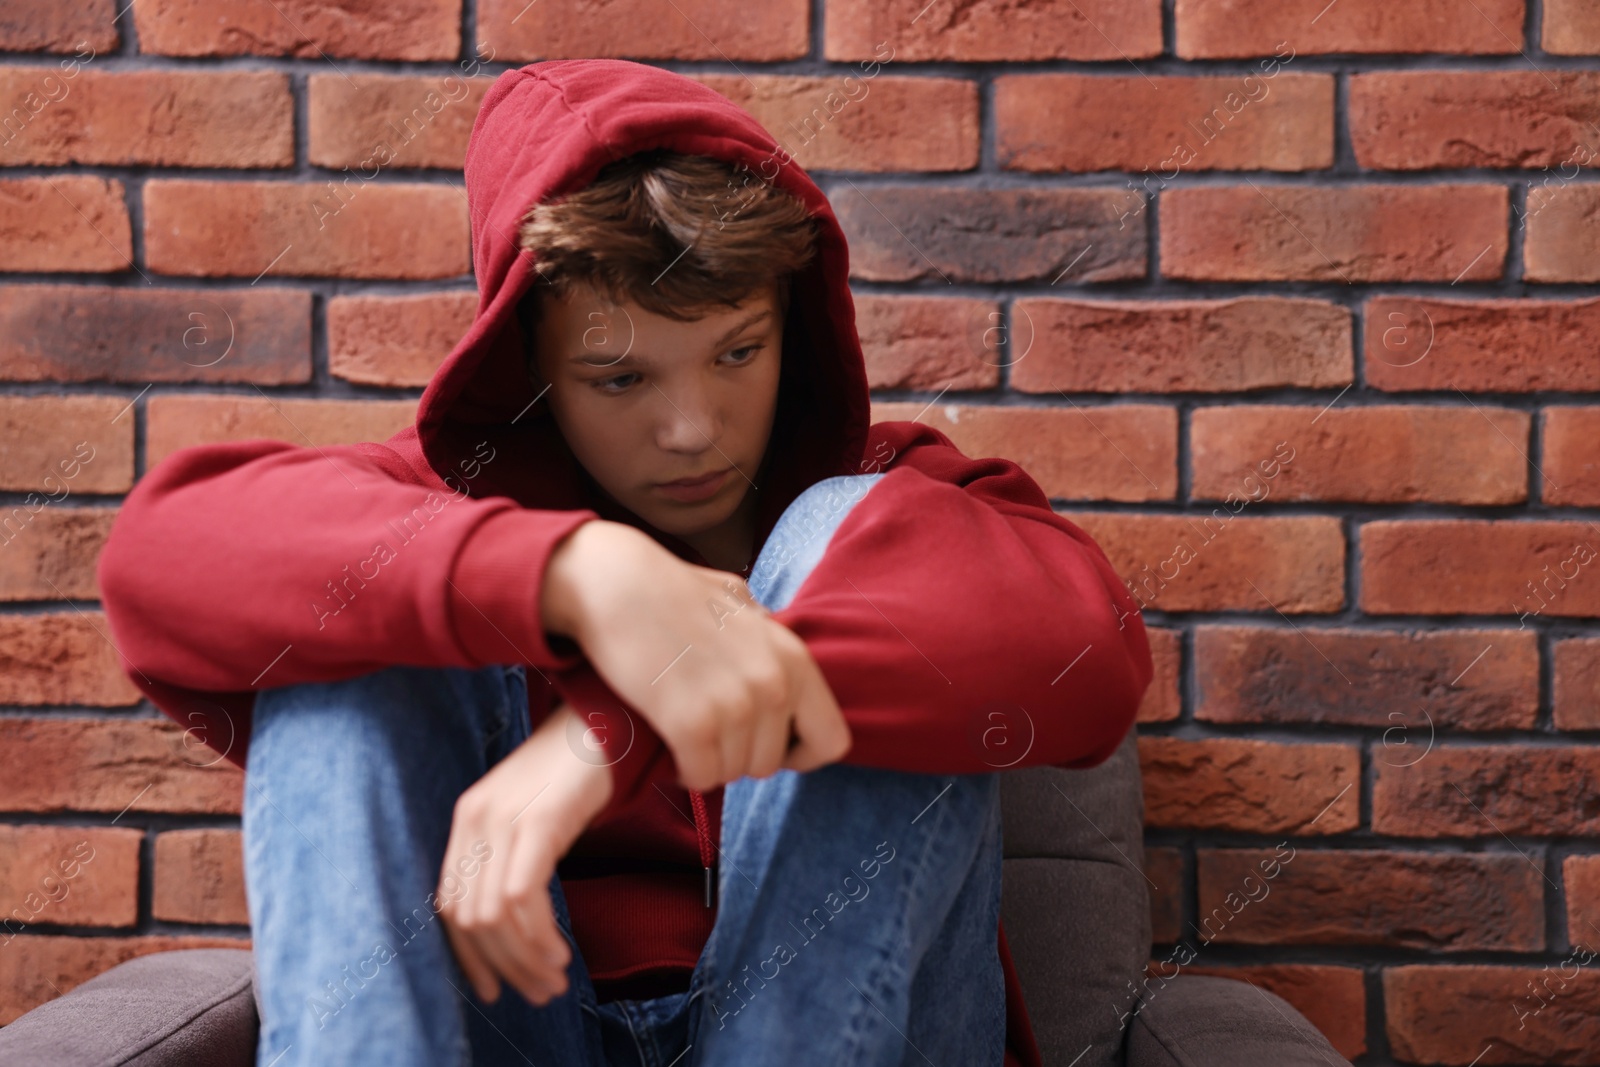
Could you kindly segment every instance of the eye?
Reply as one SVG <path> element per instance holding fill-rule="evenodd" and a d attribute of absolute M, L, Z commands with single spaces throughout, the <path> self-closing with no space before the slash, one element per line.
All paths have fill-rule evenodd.
<path fill-rule="evenodd" d="M 748 355 L 734 360 L 736 365 L 743 365 L 749 363 L 755 358 L 755 354 L 762 350 L 764 346 L 760 344 L 751 344 L 730 351 L 727 355 L 738 357 L 740 353 L 748 353 Z"/>
<path fill-rule="evenodd" d="M 635 373 L 631 372 L 626 374 L 616 376 L 609 378 L 596 380 L 589 383 L 597 392 L 608 395 L 618 395 L 633 383 L 626 381 L 639 376 Z"/>

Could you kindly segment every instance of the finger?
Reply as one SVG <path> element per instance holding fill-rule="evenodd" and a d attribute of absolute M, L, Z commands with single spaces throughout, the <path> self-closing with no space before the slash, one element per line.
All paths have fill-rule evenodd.
<path fill-rule="evenodd" d="M 498 976 L 516 988 L 531 1003 L 542 1004 L 553 991 L 524 948 L 524 941 L 511 910 L 505 884 L 509 876 L 512 841 L 508 835 L 498 841 L 489 861 L 484 864 L 476 884 L 465 902 L 473 908 L 461 931 L 477 953 Z"/>
<path fill-rule="evenodd" d="M 477 879 L 459 905 L 458 920 L 462 932 L 476 951 L 500 977 L 514 985 L 528 998 L 545 991 L 546 984 L 521 950 L 521 938 L 515 932 L 514 920 L 509 910 L 505 886 L 509 877 L 512 840 L 509 823 L 503 828 L 497 818 L 481 829 L 480 836 L 488 839 L 491 846 L 488 858 L 482 863 Z M 452 834 L 468 829 L 465 823 L 452 829 Z"/>
<path fill-rule="evenodd" d="M 758 716 L 751 745 L 748 774 L 752 777 L 762 778 L 770 776 L 782 767 L 788 754 L 793 731 L 793 702 L 787 706 Z"/>
<path fill-rule="evenodd" d="M 493 1003 L 498 1000 L 500 993 L 500 983 L 497 975 L 473 945 L 471 938 L 457 928 L 453 921 L 445 917 L 445 927 L 448 941 L 458 963 L 479 999 L 485 1003 Z"/>
<path fill-rule="evenodd" d="M 722 777 L 723 755 L 721 741 L 712 727 L 696 727 L 682 715 L 669 715 L 668 720 L 673 726 L 662 733 L 662 739 L 672 756 L 681 784 L 690 789 L 709 790 L 726 780 Z"/>
<path fill-rule="evenodd" d="M 721 781 L 726 782 L 747 775 L 750 763 L 750 757 L 754 736 L 754 718 L 748 710 L 730 710 L 719 717 L 717 734 L 721 752 Z M 749 697 L 740 697 L 742 702 Z"/>
<path fill-rule="evenodd" d="M 819 669 L 801 683 L 803 691 L 796 705 L 794 729 L 797 740 L 789 749 L 783 767 L 805 772 L 838 761 L 849 751 L 851 740 L 849 726 Z"/>
<path fill-rule="evenodd" d="M 468 931 L 475 947 L 488 961 L 498 974 L 532 1004 L 543 1005 L 556 995 L 556 988 L 536 971 L 529 968 L 517 949 L 522 937 L 508 913 L 500 921 L 482 930 Z"/>
<path fill-rule="evenodd" d="M 553 869 L 542 849 L 529 835 L 522 835 L 513 843 L 512 874 L 507 887 L 508 900 L 524 954 L 531 970 L 558 994 L 565 991 L 568 966 L 572 958 L 571 948 L 556 921 L 549 888 Z"/>

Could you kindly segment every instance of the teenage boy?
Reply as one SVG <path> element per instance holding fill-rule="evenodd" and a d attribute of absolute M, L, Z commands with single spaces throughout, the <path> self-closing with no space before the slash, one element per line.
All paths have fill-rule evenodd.
<path fill-rule="evenodd" d="M 385 442 L 316 448 L 260 439 L 183 448 L 152 469 L 128 496 L 98 566 L 103 600 L 131 679 L 215 754 L 246 770 L 242 826 L 261 1025 L 258 1062 L 424 1064 L 901 1064 L 929 1055 L 953 1064 L 1039 1063 L 999 918 L 1001 864 L 998 771 L 1022 765 L 1092 766 L 1108 757 L 1128 731 L 1153 669 L 1138 607 L 1097 546 L 1011 461 L 966 458 L 939 432 L 914 421 L 871 424 L 867 374 L 855 328 L 844 236 L 822 192 L 746 112 L 691 79 L 634 62 L 541 62 L 500 76 L 481 106 L 465 162 L 479 305 L 473 324 L 428 383 L 414 425 Z"/>

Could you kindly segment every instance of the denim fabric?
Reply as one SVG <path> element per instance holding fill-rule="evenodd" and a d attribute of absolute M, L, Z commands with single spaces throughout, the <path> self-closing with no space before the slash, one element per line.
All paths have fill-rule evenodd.
<path fill-rule="evenodd" d="M 260 1067 L 316 1064 L 715 1067 L 732 1064 L 1000 1065 L 1003 1059 L 1004 991 L 996 940 L 1001 886 L 1001 824 L 998 774 L 939 776 L 836 764 L 811 772 L 736 779 L 724 788 L 716 923 L 684 993 L 599 1003 L 575 942 L 567 993 L 539 1009 L 504 982 L 494 1004 L 481 1002 L 457 965 L 434 905 L 455 799 L 529 735 L 524 665 L 474 670 L 395 666 L 349 680 L 263 689 L 255 702 L 242 817 L 246 879 L 262 1016 L 257 1058 Z M 787 605 L 844 516 L 881 475 L 831 478 L 802 494 L 782 516 L 752 568 L 751 592 L 770 611 Z M 560 928 L 573 941 L 559 878 L 549 888 Z"/>

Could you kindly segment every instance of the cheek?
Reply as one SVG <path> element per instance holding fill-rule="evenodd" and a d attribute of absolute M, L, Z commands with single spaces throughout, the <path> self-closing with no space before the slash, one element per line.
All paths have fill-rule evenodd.
<path fill-rule="evenodd" d="M 642 411 L 628 409 L 595 393 L 587 386 L 564 387 L 557 385 L 546 394 L 559 429 L 575 457 L 585 470 L 613 494 L 625 491 L 638 479 L 636 469 L 642 456 L 648 455 L 649 433 L 648 421 Z"/>

